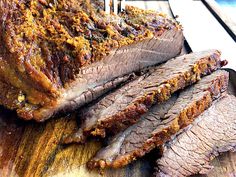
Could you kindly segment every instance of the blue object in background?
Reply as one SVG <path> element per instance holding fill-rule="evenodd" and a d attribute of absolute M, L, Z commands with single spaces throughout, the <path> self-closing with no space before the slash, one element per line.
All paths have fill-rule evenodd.
<path fill-rule="evenodd" d="M 217 3 L 221 6 L 231 6 L 232 8 L 232 6 L 236 7 L 236 0 L 216 0 Z M 235 11 L 235 13 L 236 13 L 236 12 Z"/>
<path fill-rule="evenodd" d="M 231 17 L 231 18 L 236 24 L 236 0 L 216 0 L 216 1 L 220 6 L 225 13 L 230 17 Z"/>

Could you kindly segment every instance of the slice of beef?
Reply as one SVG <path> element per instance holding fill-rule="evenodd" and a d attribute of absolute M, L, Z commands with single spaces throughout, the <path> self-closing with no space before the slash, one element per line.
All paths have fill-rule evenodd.
<path fill-rule="evenodd" d="M 180 53 L 183 43 L 183 35 L 180 25 L 173 20 L 168 18 L 164 14 L 151 11 L 147 11 L 127 6 L 126 10 L 118 15 L 110 14 L 106 14 L 103 10 L 103 1 L 91 0 L 43 1 L 37 0 L 31 1 L 27 0 L 13 1 L 0 0 L 0 38 L 1 42 L 0 49 L 0 78 L 8 88 L 12 88 L 10 95 L 14 96 L 6 102 L 1 102 L 1 104 L 10 109 L 16 109 L 19 116 L 25 119 L 34 119 L 38 121 L 42 121 L 52 116 L 58 112 L 70 111 L 81 106 L 90 101 L 87 97 L 88 92 L 93 92 L 96 96 L 104 93 L 103 85 L 117 78 L 142 69 L 142 68 L 160 63 L 176 56 Z M 24 100 L 19 101 L 14 93 L 18 89 L 24 96 Z M 0 90 L 1 98 L 7 90 Z"/>
<path fill-rule="evenodd" d="M 210 74 L 213 71 L 222 66 L 220 65 L 225 63 L 220 61 L 220 53 L 214 49 L 209 51 L 199 52 L 181 56 L 171 60 L 160 66 L 154 68 L 147 74 L 138 78 L 112 93 L 108 95 L 92 106 L 81 111 L 79 119 L 83 119 L 82 128 L 74 135 L 66 139 L 66 143 L 84 141 L 87 135 L 89 135 L 105 137 L 106 132 L 117 132 L 135 123 L 139 119 L 142 114 L 146 113 L 151 106 L 157 102 L 160 103 L 168 99 L 172 93 L 198 81 L 204 75 Z"/>
<path fill-rule="evenodd" d="M 196 84 L 186 89 L 177 96 L 175 95 L 169 100 L 163 104 L 153 106 L 147 114 L 143 115 L 139 122 L 125 130 L 125 131 L 114 137 L 112 141 L 107 147 L 100 150 L 92 160 L 87 164 L 91 169 L 96 167 L 103 168 L 110 167 L 117 168 L 126 165 L 139 157 L 143 156 L 154 148 L 162 145 L 178 132 L 189 124 L 199 115 L 212 104 L 213 100 L 219 97 L 227 88 L 229 75 L 227 71 L 217 71 L 212 74 L 203 78 L 203 79 Z"/>
<path fill-rule="evenodd" d="M 236 98 L 233 96 L 227 95 L 215 103 L 207 110 L 194 121 L 187 129 L 174 139 L 165 145 L 163 157 L 157 161 L 158 167 L 158 171 L 155 176 L 166 176 L 170 177 L 175 176 L 189 176 L 195 174 L 206 174 L 209 170 L 213 168 L 209 162 L 221 153 L 226 151 L 233 150 L 236 146 L 236 123 L 235 119 L 236 115 Z"/>
<path fill-rule="evenodd" d="M 124 76 L 118 77 L 113 80 L 100 85 L 88 90 L 78 97 L 75 101 L 79 102 L 75 106 L 80 106 L 93 100 L 96 99 L 105 93 L 115 88 L 124 83 L 132 80 L 137 77 L 135 73 L 131 73 L 133 74 L 128 74 Z M 21 90 L 11 86 L 3 81 L 0 81 L 0 92 L 1 90 L 0 97 L 0 104 L 4 105 L 5 103 L 9 109 L 15 109 L 19 108 L 24 109 L 24 105 L 26 104 L 25 100 L 25 96 Z M 66 108 L 64 108 L 64 111 L 66 111 Z M 76 108 L 71 108 L 74 109 Z"/>

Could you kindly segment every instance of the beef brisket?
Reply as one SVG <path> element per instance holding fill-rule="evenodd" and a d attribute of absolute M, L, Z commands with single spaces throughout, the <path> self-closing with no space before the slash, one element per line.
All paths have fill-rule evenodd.
<path fill-rule="evenodd" d="M 222 63 L 220 60 L 220 53 L 215 50 L 210 50 L 181 56 L 171 60 L 164 64 L 151 69 L 151 71 L 145 75 L 140 77 L 105 97 L 91 107 L 85 109 L 79 113 L 79 118 L 84 120 L 81 129 L 75 134 L 73 136 L 66 139 L 66 144 L 74 141 L 79 142 L 84 141 L 87 135 L 100 136 L 105 137 L 106 131 L 113 132 L 117 132 L 136 122 L 140 117 L 143 114 L 156 102 L 160 103 L 168 99 L 172 93 L 189 85 L 198 81 L 202 76 L 210 73 L 220 67 Z"/>
<path fill-rule="evenodd" d="M 58 112 L 72 110 L 90 101 L 87 97 L 88 92 L 93 92 L 88 94 L 100 95 L 105 92 L 103 85 L 125 75 L 141 69 L 145 67 L 160 63 L 174 57 L 180 53 L 183 43 L 183 37 L 181 28 L 177 22 L 167 18 L 164 14 L 151 11 L 147 11 L 128 6 L 125 11 L 118 15 L 110 14 L 106 14 L 103 10 L 103 1 L 91 0 L 62 0 L 58 1 L 32 0 L 14 0 L 8 1 L 4 0 L 0 0 L 0 27 L 1 33 L 0 38 L 1 42 L 0 49 L 0 74 L 1 82 L 8 86 L 3 88 L 11 88 L 9 96 L 13 95 L 8 101 L 2 101 L 1 104 L 8 108 L 17 110 L 19 116 L 25 119 L 34 119 L 38 121 L 43 121 Z M 0 90 L 0 97 L 4 97 L 5 90 Z M 15 91 L 19 91 L 20 95 L 14 95 Z M 95 95 L 92 99 L 96 99 Z"/>
<path fill-rule="evenodd" d="M 107 147 L 100 150 L 96 155 L 87 165 L 91 168 L 98 167 L 102 168 L 109 167 L 117 168 L 126 165 L 138 157 L 141 157 L 153 149 L 163 144 L 178 132 L 189 124 L 199 115 L 212 104 L 213 100 L 219 97 L 227 88 L 229 75 L 226 71 L 217 71 L 212 74 L 203 78 L 203 79 L 193 86 L 184 90 L 179 96 L 174 96 L 169 100 L 163 104 L 153 106 L 147 114 L 143 115 L 140 121 L 115 137 Z"/>
<path fill-rule="evenodd" d="M 233 96 L 227 95 L 221 99 L 220 99 L 201 115 L 183 132 L 173 140 L 165 145 L 163 157 L 157 161 L 158 167 L 158 171 L 155 176 L 166 176 L 170 177 L 175 176 L 189 176 L 195 174 L 206 174 L 213 167 L 210 165 L 210 161 L 221 153 L 226 151 L 233 150 L 236 146 L 236 123 L 235 119 L 236 115 L 236 98 Z"/>

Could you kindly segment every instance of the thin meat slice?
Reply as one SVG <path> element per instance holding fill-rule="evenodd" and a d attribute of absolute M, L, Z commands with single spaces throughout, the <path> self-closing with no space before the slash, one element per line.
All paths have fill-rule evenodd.
<path fill-rule="evenodd" d="M 168 100 L 172 93 L 196 82 L 203 76 L 209 74 L 226 63 L 220 60 L 220 53 L 216 50 L 209 50 L 185 55 L 175 58 L 160 66 L 155 67 L 148 73 L 127 84 L 114 92 L 106 96 L 94 105 L 88 108 L 83 109 L 79 115 L 79 119 L 83 120 L 81 129 L 74 135 L 66 139 L 66 143 L 84 141 L 88 135 L 105 137 L 106 132 L 117 132 L 135 123 L 139 119 L 142 114 L 146 113 L 153 104 L 162 102 Z"/>
<path fill-rule="evenodd" d="M 164 150 L 163 157 L 157 161 L 158 168 L 157 171 L 156 176 L 170 177 L 175 176 L 188 176 L 196 174 L 206 174 L 209 170 L 213 168 L 209 162 L 221 153 L 226 151 L 233 150 L 236 146 L 236 103 L 236 97 L 231 95 L 227 95 L 215 103 L 207 110 L 202 114 L 183 132 L 173 140 L 166 144 Z"/>
<path fill-rule="evenodd" d="M 108 14 L 104 12 L 104 1 L 100 0 L 62 0 L 58 1 L 34 0 L 35 1 L 23 0 L 18 1 L 12 0 L 0 0 L 0 31 L 1 29 L 0 38 L 1 43 L 0 48 L 0 78 L 3 83 L 9 86 L 0 89 L 0 97 L 4 97 L 4 92 L 9 92 L 10 100 L 0 102 L 0 104 L 10 109 L 15 109 L 20 117 L 28 120 L 33 119 L 39 121 L 43 121 L 53 116 L 58 113 L 72 111 L 90 101 L 87 97 L 88 92 L 92 92 L 96 95 L 100 95 L 105 93 L 107 89 L 102 89 L 103 85 L 118 78 L 150 66 L 162 63 L 178 55 L 181 51 L 183 44 L 183 35 L 181 27 L 177 22 L 161 13 L 153 11 L 147 11 L 129 6 L 123 11 L 117 15 L 113 14 Z M 20 90 L 20 94 L 15 95 L 15 90 Z M 10 88 L 10 90 L 2 90 L 6 88 Z M 92 100 L 97 98 L 95 95 Z"/>
<path fill-rule="evenodd" d="M 88 166 L 91 168 L 99 167 L 100 168 L 105 168 L 109 167 L 116 168 L 124 166 L 138 158 L 143 156 L 154 148 L 162 145 L 182 129 L 188 125 L 199 115 L 212 104 L 213 100 L 219 97 L 227 88 L 229 75 L 227 71 L 217 71 L 212 74 L 203 78 L 203 79 L 196 84 L 186 89 L 178 95 L 175 95 L 169 100 L 163 104 L 155 105 L 144 115 L 142 117 L 139 122 L 125 130 L 125 131 L 114 137 L 107 147 L 100 150 L 93 159 L 89 161 Z"/>

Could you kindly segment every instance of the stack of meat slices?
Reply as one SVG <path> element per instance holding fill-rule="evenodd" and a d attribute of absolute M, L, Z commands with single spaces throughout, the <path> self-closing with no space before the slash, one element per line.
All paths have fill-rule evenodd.
<path fill-rule="evenodd" d="M 216 50 L 210 50 L 201 52 L 193 53 L 174 58 L 161 65 L 151 68 L 145 74 L 122 86 L 114 91 L 99 99 L 96 103 L 84 108 L 78 113 L 81 124 L 79 130 L 65 139 L 65 143 L 82 143 L 86 142 L 87 138 L 95 136 L 103 138 L 109 135 L 113 137 L 109 140 L 108 145 L 100 150 L 88 163 L 88 168 L 118 168 L 126 165 L 148 153 L 155 148 L 162 148 L 162 157 L 157 160 L 156 176 L 187 176 L 199 173 L 205 173 L 212 168 L 209 164 L 210 160 L 221 152 L 227 151 L 231 149 L 236 145 L 236 141 L 235 137 L 236 133 L 234 117 L 235 115 L 236 98 L 226 93 L 228 87 L 229 75 L 227 71 L 217 70 L 227 63 L 220 60 L 220 52 Z"/>

